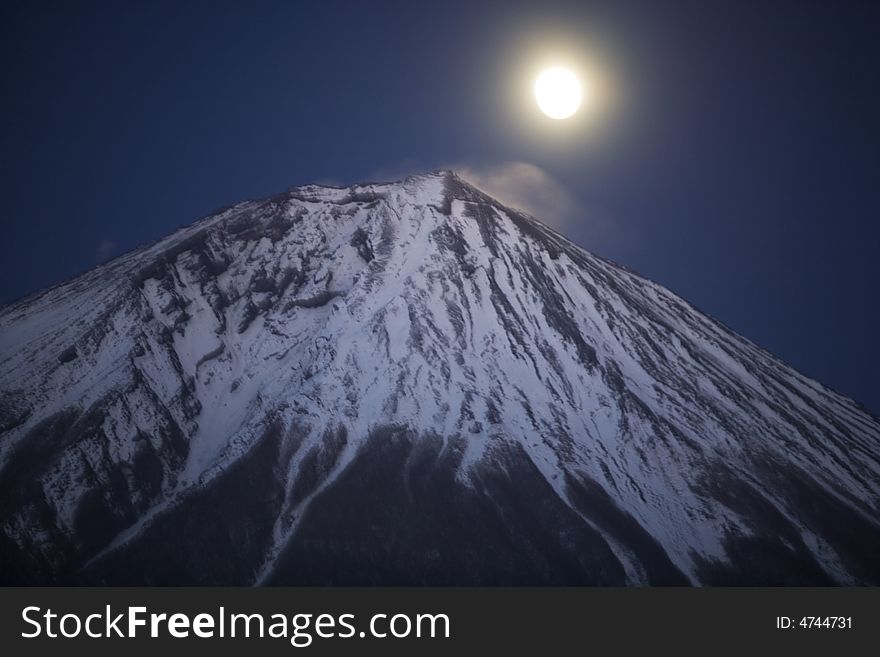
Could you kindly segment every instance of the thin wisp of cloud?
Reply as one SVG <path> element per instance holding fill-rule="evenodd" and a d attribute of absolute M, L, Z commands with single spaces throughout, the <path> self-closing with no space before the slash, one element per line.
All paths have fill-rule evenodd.
<path fill-rule="evenodd" d="M 580 214 L 582 209 L 574 196 L 567 191 L 564 186 L 539 167 L 525 162 L 512 162 L 499 165 L 484 167 L 465 166 L 453 167 L 461 176 L 506 205 L 522 210 L 554 228 L 561 231 Z"/>

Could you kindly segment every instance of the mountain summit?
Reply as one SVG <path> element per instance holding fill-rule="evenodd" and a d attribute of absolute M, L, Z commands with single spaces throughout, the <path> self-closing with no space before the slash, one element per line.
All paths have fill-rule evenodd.
<path fill-rule="evenodd" d="M 853 402 L 807 378 L 651 281 L 579 248 L 529 215 L 503 205 L 450 172 L 441 171 L 396 182 L 339 188 L 304 186 L 264 200 L 243 202 L 75 278 L 0 309 L 0 582 L 112 584 L 695 584 L 880 584 L 880 422 Z"/>

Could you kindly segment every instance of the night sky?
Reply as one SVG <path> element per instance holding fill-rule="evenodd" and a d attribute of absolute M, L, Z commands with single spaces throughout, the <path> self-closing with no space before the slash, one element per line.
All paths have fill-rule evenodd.
<path fill-rule="evenodd" d="M 33 2 L 4 2 L 0 15 L 0 131 L 3 240 L 0 244 L 0 303 L 65 279 L 235 201 L 264 196 L 307 182 L 346 183 L 394 178 L 440 167 L 460 167 L 487 178 L 525 169 L 565 205 L 550 221 L 576 242 L 652 278 L 812 377 L 880 412 L 880 342 L 877 338 L 880 227 L 880 2 L 747 1 L 523 3 L 445 2 Z M 608 99 L 574 126 L 551 125 L 529 99 L 527 71 L 549 48 L 585 61 L 608 83 Z"/>

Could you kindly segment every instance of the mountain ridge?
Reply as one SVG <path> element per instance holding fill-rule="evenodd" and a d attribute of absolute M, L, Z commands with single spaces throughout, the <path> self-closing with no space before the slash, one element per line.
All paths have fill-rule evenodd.
<path fill-rule="evenodd" d="M 660 286 L 610 261 L 588 253 L 533 218 L 498 202 L 447 170 L 391 182 L 333 188 L 308 184 L 268 198 L 242 202 L 52 288 L 0 309 L 0 479 L 2 580 L 35 582 L 140 583 L 526 583 L 581 584 L 878 583 L 880 562 L 869 546 L 880 544 L 879 422 L 855 403 L 806 377 Z"/>

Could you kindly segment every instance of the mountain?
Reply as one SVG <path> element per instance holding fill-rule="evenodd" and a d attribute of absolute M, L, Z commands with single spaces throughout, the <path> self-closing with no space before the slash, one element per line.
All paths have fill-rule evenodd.
<path fill-rule="evenodd" d="M 880 584 L 880 422 L 852 401 L 812 381 L 655 283 L 579 248 L 532 217 L 503 205 L 450 172 L 441 171 L 396 182 L 339 188 L 304 186 L 265 200 L 243 202 L 64 283 L 0 309 L 0 582 L 7 584 L 540 584 L 571 585 Z"/>

